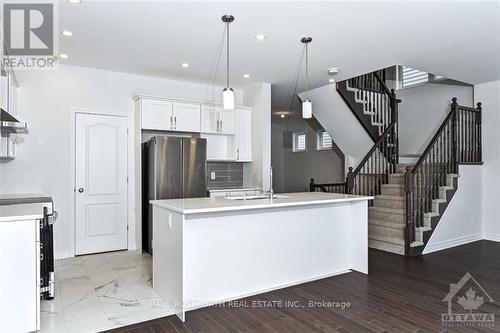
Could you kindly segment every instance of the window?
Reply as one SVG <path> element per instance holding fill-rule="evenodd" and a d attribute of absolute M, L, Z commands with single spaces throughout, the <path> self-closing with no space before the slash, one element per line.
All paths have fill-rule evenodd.
<path fill-rule="evenodd" d="M 403 87 L 407 87 L 420 84 L 425 83 L 429 81 L 429 73 L 408 67 L 404 66 L 403 67 L 402 79 Z"/>
<path fill-rule="evenodd" d="M 306 134 L 304 133 L 294 133 L 293 136 L 293 152 L 299 152 L 306 151 Z"/>
<path fill-rule="evenodd" d="M 331 136 L 325 131 L 324 130 L 320 130 L 318 131 L 317 140 L 317 150 L 325 150 L 332 149 L 332 147 L 333 145 Z"/>

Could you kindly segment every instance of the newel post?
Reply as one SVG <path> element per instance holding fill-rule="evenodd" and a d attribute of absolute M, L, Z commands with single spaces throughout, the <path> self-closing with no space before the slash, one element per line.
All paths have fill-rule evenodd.
<path fill-rule="evenodd" d="M 475 162 L 482 162 L 482 104 L 483 103 L 479 102 L 477 104 L 477 108 L 478 112 L 476 114 L 476 123 L 478 127 L 478 161 Z"/>
<path fill-rule="evenodd" d="M 406 215 L 405 220 L 406 218 L 405 229 L 405 255 L 410 257 L 410 248 L 411 242 L 415 241 L 415 225 L 412 218 L 413 214 L 412 207 L 412 194 L 414 186 L 414 178 L 411 172 L 411 167 L 406 167 L 406 171 L 404 177 L 404 187 L 406 202 Z"/>
<path fill-rule="evenodd" d="M 315 192 L 315 187 L 314 178 L 311 178 L 310 181 L 309 188 L 310 192 Z"/>
<path fill-rule="evenodd" d="M 354 168 L 350 167 L 347 169 L 349 170 L 346 178 L 346 192 L 347 194 L 351 194 L 353 193 L 354 185 L 354 176 L 353 169 Z"/>
<path fill-rule="evenodd" d="M 453 96 L 452 101 L 451 107 L 452 117 L 452 158 L 453 172 L 456 173 L 458 172 L 458 154 L 457 149 L 458 151 L 457 134 L 457 119 L 458 107 L 457 98 Z"/>

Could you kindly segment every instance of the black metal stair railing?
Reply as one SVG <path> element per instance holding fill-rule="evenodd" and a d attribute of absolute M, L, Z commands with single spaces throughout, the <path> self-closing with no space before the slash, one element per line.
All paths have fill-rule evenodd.
<path fill-rule="evenodd" d="M 453 97 L 450 111 L 431 140 L 413 168 L 408 167 L 405 176 L 406 210 L 405 243 L 407 256 L 410 251 L 410 244 L 414 242 L 417 228 L 424 227 L 426 214 L 433 211 L 433 201 L 440 198 L 440 187 L 448 185 L 448 175 L 458 173 L 458 163 L 478 163 L 482 161 L 481 126 L 481 103 L 477 103 L 477 108 L 472 108 L 459 105 L 456 98 Z"/>

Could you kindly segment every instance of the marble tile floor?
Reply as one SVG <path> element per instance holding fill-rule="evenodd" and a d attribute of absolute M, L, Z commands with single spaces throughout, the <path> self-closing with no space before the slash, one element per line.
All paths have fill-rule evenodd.
<path fill-rule="evenodd" d="M 152 288 L 152 259 L 149 254 L 136 251 L 120 251 L 56 260 L 55 264 L 56 284 L 56 295 L 54 300 L 41 302 L 41 332 L 97 332 L 157 318 L 163 317 L 169 314 L 167 309 L 159 307 L 158 297 Z"/>

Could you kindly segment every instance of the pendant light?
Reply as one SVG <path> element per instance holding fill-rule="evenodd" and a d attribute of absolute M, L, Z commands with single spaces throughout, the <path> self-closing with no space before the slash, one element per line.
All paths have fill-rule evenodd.
<path fill-rule="evenodd" d="M 223 90 L 223 109 L 234 109 L 234 91 L 229 85 L 229 23 L 234 22 L 234 18 L 231 14 L 222 16 L 222 20 L 226 25 L 226 33 L 227 57 L 227 61 L 226 66 L 227 64 L 226 81 L 226 86 Z"/>
<path fill-rule="evenodd" d="M 312 104 L 310 100 L 309 101 L 308 90 L 309 70 L 308 65 L 309 67 L 308 56 L 308 44 L 312 41 L 312 37 L 302 37 L 301 42 L 305 44 L 306 52 L 306 99 L 303 101 L 302 106 L 302 116 L 304 119 L 308 119 L 312 118 Z"/>

